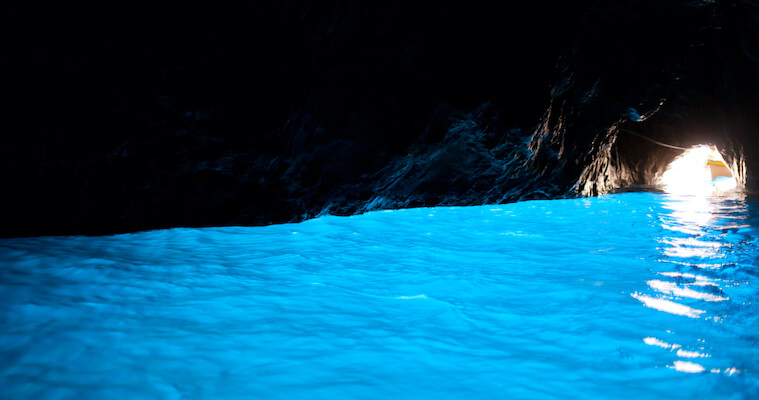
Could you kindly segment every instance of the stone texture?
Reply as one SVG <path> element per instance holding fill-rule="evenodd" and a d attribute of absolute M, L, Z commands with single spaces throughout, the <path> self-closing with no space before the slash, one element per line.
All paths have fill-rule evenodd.
<path fill-rule="evenodd" d="M 681 146 L 709 141 L 718 145 L 731 165 L 744 166 L 750 186 L 759 161 L 757 144 L 759 77 L 759 19 L 754 1 L 660 2 L 656 1 L 604 2 L 585 1 L 559 5 L 546 1 L 506 6 L 391 1 L 378 3 L 334 1 L 316 5 L 293 1 L 266 1 L 196 8 L 181 3 L 149 8 L 135 6 L 87 8 L 64 4 L 45 6 L 19 2 L 3 6 L 1 67 L 8 78 L 4 93 L 10 104 L 0 110 L 4 133 L 0 141 L 3 235 L 99 234 L 182 226 L 255 225 L 297 221 L 325 213 L 345 215 L 381 208 L 494 203 L 603 193 L 633 184 L 645 184 L 677 154 L 623 132 L 628 130 Z"/>

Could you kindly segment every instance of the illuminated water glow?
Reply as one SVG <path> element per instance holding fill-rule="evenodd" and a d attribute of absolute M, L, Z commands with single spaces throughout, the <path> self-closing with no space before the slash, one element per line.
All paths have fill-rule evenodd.
<path fill-rule="evenodd" d="M 325 217 L 297 224 L 249 228 L 174 229 L 106 237 L 53 237 L 0 240 L 0 397 L 12 399 L 254 399 L 589 398 L 596 399 L 759 398 L 758 293 L 759 223 L 754 202 L 738 191 L 700 196 L 652 193 L 631 193 L 583 199 L 527 202 L 495 206 L 397 210 L 346 218 Z"/>

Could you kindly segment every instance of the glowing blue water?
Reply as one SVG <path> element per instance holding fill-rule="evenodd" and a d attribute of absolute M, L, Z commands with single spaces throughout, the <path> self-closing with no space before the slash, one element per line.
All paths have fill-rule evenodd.
<path fill-rule="evenodd" d="M 725 198 L 674 197 L 660 194 L 633 193 L 588 199 L 526 202 L 500 206 L 418 209 L 371 213 L 354 217 L 326 217 L 297 224 L 249 228 L 177 229 L 104 237 L 48 237 L 0 240 L 0 398 L 75 399 L 159 398 L 164 399 L 276 399 L 609 398 L 755 398 L 759 395 L 758 214 L 740 194 Z"/>

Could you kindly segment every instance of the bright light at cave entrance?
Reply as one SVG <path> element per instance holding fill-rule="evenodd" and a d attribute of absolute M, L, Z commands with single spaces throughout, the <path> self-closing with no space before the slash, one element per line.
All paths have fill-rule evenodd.
<path fill-rule="evenodd" d="M 723 158 L 714 146 L 701 145 L 687 150 L 670 164 L 657 182 L 665 187 L 663 188 L 668 192 L 688 194 L 708 194 L 718 191 L 728 190 L 737 187 L 737 182 L 733 175 L 726 166 Z"/>

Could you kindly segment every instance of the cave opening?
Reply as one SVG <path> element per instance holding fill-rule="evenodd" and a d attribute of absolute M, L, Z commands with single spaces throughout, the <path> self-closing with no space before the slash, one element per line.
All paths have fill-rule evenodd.
<path fill-rule="evenodd" d="M 739 184 L 735 174 L 731 170 L 716 146 L 709 144 L 702 144 L 691 147 L 678 156 L 661 172 L 656 175 L 655 183 L 668 193 L 689 194 L 709 194 L 722 192 L 737 188 Z"/>

